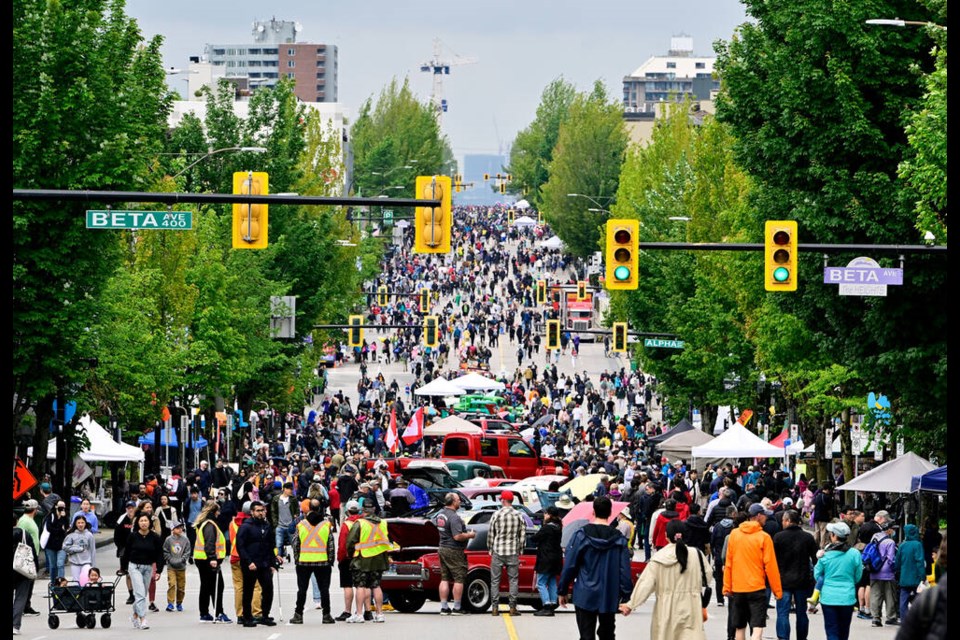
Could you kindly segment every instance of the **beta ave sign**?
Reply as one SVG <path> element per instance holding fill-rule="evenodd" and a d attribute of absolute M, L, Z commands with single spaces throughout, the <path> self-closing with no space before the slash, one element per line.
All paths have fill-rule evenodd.
<path fill-rule="evenodd" d="M 866 257 L 857 257 L 845 267 L 824 267 L 824 284 L 840 284 L 840 295 L 869 296 L 876 296 L 885 297 L 887 285 L 903 285 L 903 270 L 896 268 L 883 268 L 873 259 Z"/>
<path fill-rule="evenodd" d="M 174 230 L 192 230 L 192 211 L 132 211 L 110 210 L 86 210 L 86 229 L 151 229 Z"/>

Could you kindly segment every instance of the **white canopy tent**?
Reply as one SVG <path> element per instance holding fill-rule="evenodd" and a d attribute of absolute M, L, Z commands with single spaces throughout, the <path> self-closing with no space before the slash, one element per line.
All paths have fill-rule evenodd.
<path fill-rule="evenodd" d="M 104 428 L 86 414 L 79 419 L 79 424 L 83 429 L 90 442 L 90 448 L 78 455 L 85 462 L 144 462 L 145 456 L 141 448 L 121 442 L 116 442 Z M 48 443 L 47 452 L 47 459 L 57 459 L 57 447 L 56 438 L 51 438 Z M 28 447 L 28 456 L 32 456 L 34 448 Z"/>
<path fill-rule="evenodd" d="M 851 491 L 881 492 L 912 493 L 912 477 L 931 471 L 937 467 L 932 463 L 909 450 L 903 455 L 878 466 L 837 487 L 836 490 Z"/>
<path fill-rule="evenodd" d="M 455 415 L 450 415 L 424 428 L 423 435 L 426 436 L 442 437 L 454 432 L 465 433 L 482 433 L 482 429 L 476 425 Z"/>
<path fill-rule="evenodd" d="M 716 438 L 704 432 L 694 428 L 677 434 L 658 443 L 656 447 L 659 452 L 671 460 L 681 458 L 685 459 L 691 457 L 692 449 L 697 446 L 709 443 Z"/>
<path fill-rule="evenodd" d="M 449 382 L 463 391 L 501 391 L 505 389 L 505 385 L 498 381 L 474 372 L 455 378 Z"/>
<path fill-rule="evenodd" d="M 415 390 L 413 395 L 422 396 L 434 396 L 438 397 L 457 396 L 467 393 L 463 388 L 455 385 L 449 381 L 442 377 L 437 377 L 427 384 Z"/>
<path fill-rule="evenodd" d="M 532 227 L 537 224 L 535 220 L 527 216 L 520 216 L 514 219 L 514 226 L 519 227 Z"/>
<path fill-rule="evenodd" d="M 526 209 L 530 207 L 529 203 L 526 199 L 522 199 L 514 203 L 513 207 L 517 209 Z"/>
<path fill-rule="evenodd" d="M 538 243 L 538 246 L 549 249 L 561 249 L 565 246 L 563 242 L 557 236 L 553 236 L 548 239 L 542 241 Z"/>
<path fill-rule="evenodd" d="M 710 458 L 754 458 L 783 457 L 784 453 L 782 448 L 771 445 L 748 430 L 742 425 L 735 422 L 722 433 L 711 441 L 692 448 L 691 454 L 694 459 Z"/>

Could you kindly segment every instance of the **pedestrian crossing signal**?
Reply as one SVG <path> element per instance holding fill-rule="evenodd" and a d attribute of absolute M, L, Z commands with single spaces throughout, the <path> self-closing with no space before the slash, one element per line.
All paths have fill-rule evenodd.
<path fill-rule="evenodd" d="M 350 315 L 348 321 L 349 328 L 348 331 L 348 347 L 361 347 L 363 342 L 363 315 Z"/>
<path fill-rule="evenodd" d="M 615 352 L 622 353 L 627 351 L 627 322 L 615 322 L 613 325 L 613 338 L 612 351 Z"/>
<path fill-rule="evenodd" d="M 546 349 L 551 350 L 560 349 L 560 320 L 547 320 L 547 332 Z"/>

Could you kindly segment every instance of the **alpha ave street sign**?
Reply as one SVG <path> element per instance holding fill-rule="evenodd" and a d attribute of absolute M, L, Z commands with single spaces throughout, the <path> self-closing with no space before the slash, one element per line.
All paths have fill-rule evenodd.
<path fill-rule="evenodd" d="M 133 211 L 111 210 L 86 210 L 86 229 L 149 229 L 172 230 L 192 230 L 192 211 Z"/>
<path fill-rule="evenodd" d="M 665 348 L 684 349 L 684 342 L 680 340 L 673 340 L 654 338 L 644 338 L 644 347 L 656 347 Z"/>

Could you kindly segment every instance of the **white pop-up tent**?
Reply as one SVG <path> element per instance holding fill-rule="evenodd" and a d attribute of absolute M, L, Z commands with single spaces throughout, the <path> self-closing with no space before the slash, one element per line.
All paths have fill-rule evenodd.
<path fill-rule="evenodd" d="M 532 227 L 537 224 L 535 220 L 527 216 L 519 216 L 513 222 L 514 226 L 519 227 Z"/>
<path fill-rule="evenodd" d="M 450 381 L 452 385 L 466 391 L 501 391 L 505 389 L 505 385 L 501 382 L 474 372 L 458 377 Z"/>
<path fill-rule="evenodd" d="M 143 462 L 145 458 L 143 449 L 121 442 L 116 442 L 104 428 L 86 414 L 78 420 L 90 442 L 90 448 L 78 455 L 85 462 L 124 462 L 128 461 Z M 47 459 L 57 459 L 57 448 L 56 437 L 49 440 L 47 450 Z M 32 457 L 33 449 L 31 446 L 28 450 L 28 456 Z"/>
<path fill-rule="evenodd" d="M 538 243 L 538 246 L 549 249 L 561 249 L 565 246 L 561 239 L 560 240 L 557 236 L 553 236 L 548 239 L 542 241 Z"/>
<path fill-rule="evenodd" d="M 476 425 L 455 415 L 450 415 L 424 428 L 423 434 L 425 437 L 430 436 L 440 437 L 445 436 L 450 433 L 482 433 L 482 429 Z"/>
<path fill-rule="evenodd" d="M 662 441 L 656 447 L 662 456 L 666 456 L 670 460 L 690 458 L 694 447 L 706 444 L 715 440 L 715 437 L 708 434 L 695 428 L 692 428 L 678 433 L 673 436 Z"/>
<path fill-rule="evenodd" d="M 517 209 L 526 209 L 530 207 L 529 203 L 526 199 L 522 199 L 514 203 L 513 207 Z"/>
<path fill-rule="evenodd" d="M 784 457 L 783 448 L 771 445 L 751 432 L 742 425 L 735 422 L 721 434 L 709 442 L 692 448 L 691 454 L 694 459 L 711 458 L 755 458 Z"/>
<path fill-rule="evenodd" d="M 437 377 L 427 384 L 415 390 L 413 395 L 422 396 L 429 396 L 442 397 L 462 395 L 466 393 L 463 388 L 452 384 L 451 382 L 442 377 Z"/>
<path fill-rule="evenodd" d="M 909 450 L 903 455 L 878 466 L 837 487 L 836 490 L 851 491 L 881 492 L 912 493 L 912 477 L 931 471 L 936 468 L 934 464 Z"/>

